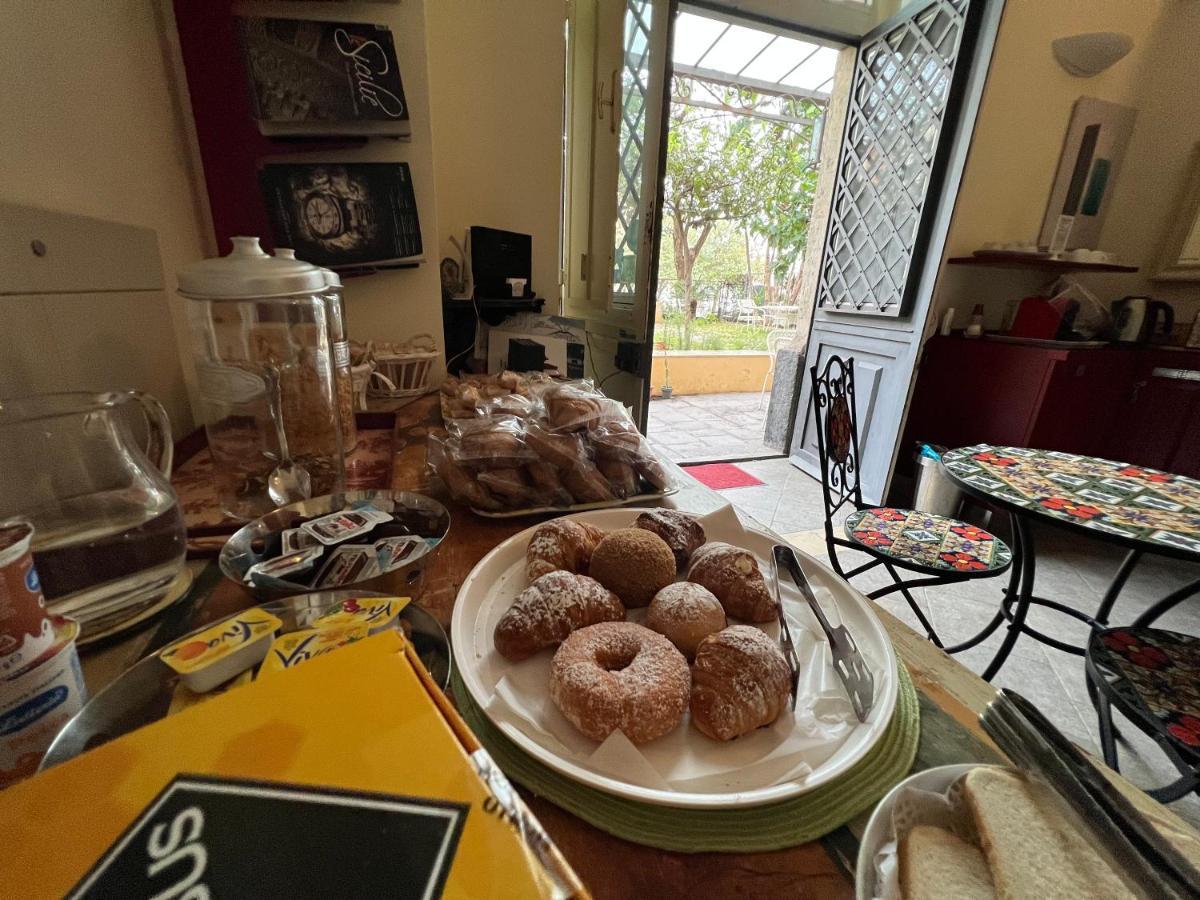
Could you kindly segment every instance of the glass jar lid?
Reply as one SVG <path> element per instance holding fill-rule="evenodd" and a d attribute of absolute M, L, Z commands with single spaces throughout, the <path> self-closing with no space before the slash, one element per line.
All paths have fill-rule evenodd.
<path fill-rule="evenodd" d="M 227 256 L 203 260 L 181 269 L 178 274 L 179 294 L 194 299 L 255 299 L 321 292 L 327 287 L 325 271 L 312 264 L 283 256 L 271 256 L 263 251 L 257 237 L 232 237 L 233 249 Z"/>

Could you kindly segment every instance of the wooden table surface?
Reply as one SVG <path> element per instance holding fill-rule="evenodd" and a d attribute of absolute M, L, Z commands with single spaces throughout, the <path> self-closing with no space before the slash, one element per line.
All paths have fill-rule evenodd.
<path fill-rule="evenodd" d="M 781 896 L 835 898 L 853 896 L 852 855 L 866 816 L 823 841 L 779 851 L 748 854 L 666 852 L 630 843 L 602 832 L 522 789 L 525 800 L 596 898 Z M 876 607 L 920 694 L 921 736 L 915 769 L 967 761 L 994 762 L 1003 759 L 978 725 L 978 715 L 994 695 L 992 687 L 890 615 Z M 437 397 L 425 397 L 397 412 L 393 488 L 430 492 L 451 509 L 451 531 L 428 566 L 419 602 L 448 627 L 458 589 L 476 563 L 497 544 L 539 520 L 530 518 L 484 519 L 430 490 L 425 474 L 425 437 L 437 424 Z M 189 598 L 167 614 L 190 629 L 254 604 L 249 592 L 216 574 L 213 564 L 190 563 L 197 574 L 197 584 Z M 82 662 L 89 689 L 94 693 L 156 645 L 161 621 L 116 643 L 85 651 Z M 682 487 L 672 498 L 674 506 L 702 515 L 727 505 L 722 496 L 676 471 Z M 1188 830 L 1181 820 L 1134 789 L 1128 788 L 1158 821 L 1174 830 Z"/>

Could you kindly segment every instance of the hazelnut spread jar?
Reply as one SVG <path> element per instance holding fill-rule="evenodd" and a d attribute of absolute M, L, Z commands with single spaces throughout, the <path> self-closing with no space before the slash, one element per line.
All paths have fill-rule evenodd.
<path fill-rule="evenodd" d="M 323 269 L 285 255 L 270 256 L 262 250 L 256 237 L 235 237 L 230 255 L 197 263 L 178 272 L 179 293 L 190 301 L 187 305 L 201 403 L 199 413 L 206 429 L 219 501 L 226 514 L 238 519 L 254 519 L 274 509 L 267 481 L 281 461 L 281 432 L 290 460 L 310 475 L 312 497 L 343 490 L 344 475 L 341 428 L 326 300 L 327 278 Z"/>

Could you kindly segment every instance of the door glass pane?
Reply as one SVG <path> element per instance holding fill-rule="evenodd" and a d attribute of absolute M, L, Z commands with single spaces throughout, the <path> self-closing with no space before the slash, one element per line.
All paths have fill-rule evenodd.
<path fill-rule="evenodd" d="M 614 308 L 629 309 L 634 305 L 636 263 L 641 230 L 643 166 L 643 149 L 645 140 L 647 87 L 649 80 L 649 42 L 653 1 L 649 0 L 627 0 L 624 35 L 624 61 L 621 78 L 621 103 L 619 129 L 617 191 L 617 216 L 614 244 L 612 281 L 612 304 Z"/>
<path fill-rule="evenodd" d="M 942 136 L 952 79 L 959 56 L 963 26 L 971 0 L 933 0 L 920 10 L 892 25 L 862 46 L 856 66 L 848 122 L 837 179 L 817 301 L 824 310 L 890 316 L 903 315 L 910 299 L 913 263 L 920 223 L 927 214 L 927 193 L 933 186 L 934 162 Z"/>

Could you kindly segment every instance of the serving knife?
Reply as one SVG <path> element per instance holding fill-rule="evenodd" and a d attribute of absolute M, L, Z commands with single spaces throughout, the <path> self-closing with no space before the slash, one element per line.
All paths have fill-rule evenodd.
<path fill-rule="evenodd" d="M 842 681 L 859 721 L 864 723 L 873 705 L 874 695 L 874 676 L 863 659 L 855 640 L 843 623 L 834 627 L 829 623 L 806 578 L 793 549 L 785 545 L 775 545 L 773 552 L 777 610 L 781 625 L 781 637 L 793 676 L 793 710 L 799 681 L 798 662 L 784 616 L 780 580 L 781 570 L 788 574 L 808 603 L 825 635 L 830 646 L 834 670 Z"/>

